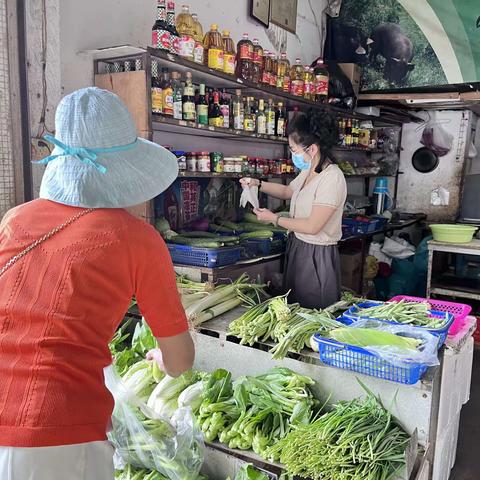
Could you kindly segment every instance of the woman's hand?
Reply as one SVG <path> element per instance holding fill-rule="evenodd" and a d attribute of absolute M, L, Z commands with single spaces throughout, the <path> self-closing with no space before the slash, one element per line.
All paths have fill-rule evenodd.
<path fill-rule="evenodd" d="M 256 215 L 258 220 L 264 223 L 269 223 L 276 224 L 278 216 L 269 210 L 267 209 L 261 208 L 259 209 L 254 209 L 253 211 Z"/>
<path fill-rule="evenodd" d="M 147 360 L 156 362 L 161 370 L 165 372 L 165 366 L 163 361 L 163 357 L 162 353 L 160 349 L 156 348 L 151 350 L 147 352 L 146 357 Z"/>
<path fill-rule="evenodd" d="M 248 177 L 245 177 L 240 179 L 240 183 L 242 187 L 242 188 L 260 186 L 260 180 Z"/>

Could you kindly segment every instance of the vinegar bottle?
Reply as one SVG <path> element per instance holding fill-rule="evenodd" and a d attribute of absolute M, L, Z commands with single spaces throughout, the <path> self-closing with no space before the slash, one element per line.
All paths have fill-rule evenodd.
<path fill-rule="evenodd" d="M 327 103 L 328 99 L 329 75 L 328 71 L 322 59 L 318 59 L 316 65 L 314 68 L 315 82 L 315 100 L 320 103 Z"/>
<path fill-rule="evenodd" d="M 303 97 L 304 93 L 304 69 L 299 58 L 297 58 L 294 64 L 291 69 L 291 76 L 290 74 L 291 82 L 290 93 L 295 96 Z"/>
<path fill-rule="evenodd" d="M 244 33 L 242 40 L 239 41 L 237 47 L 237 55 L 236 76 L 241 79 L 249 81 L 252 79 L 253 55 L 253 43 L 249 39 L 247 33 Z"/>
<path fill-rule="evenodd" d="M 261 82 L 262 78 L 264 61 L 264 53 L 263 49 L 259 44 L 259 40 L 255 38 L 253 41 L 253 59 L 252 78 L 252 82 L 257 84 Z"/>

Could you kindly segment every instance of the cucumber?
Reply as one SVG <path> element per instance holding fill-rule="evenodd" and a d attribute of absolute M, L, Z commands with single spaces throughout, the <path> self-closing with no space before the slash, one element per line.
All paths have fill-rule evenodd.
<path fill-rule="evenodd" d="M 258 230 L 260 231 L 249 232 L 241 234 L 240 237 L 241 240 L 247 240 L 262 239 L 260 240 L 267 239 L 272 239 L 274 235 L 272 231 L 268 230 Z"/>
<path fill-rule="evenodd" d="M 222 242 L 223 243 L 238 243 L 240 239 L 238 236 L 218 236 L 218 241 Z"/>
<path fill-rule="evenodd" d="M 211 224 L 210 227 L 213 232 L 229 233 L 232 234 L 235 232 L 233 230 L 224 226 L 215 224 Z"/>
<path fill-rule="evenodd" d="M 242 224 L 242 230 L 246 232 L 253 232 L 257 231 L 268 230 L 273 232 L 286 233 L 286 229 L 280 228 L 282 227 L 276 227 L 271 225 L 261 224 L 257 224 L 246 223 Z"/>
<path fill-rule="evenodd" d="M 202 248 L 219 248 L 224 245 L 220 242 L 210 239 L 202 238 L 204 239 L 196 238 L 191 238 L 183 237 L 180 235 L 178 235 L 169 240 L 172 243 Z"/>
<path fill-rule="evenodd" d="M 187 231 L 185 232 L 180 232 L 179 235 L 186 238 L 204 238 L 219 239 L 218 235 L 214 233 L 202 231 Z"/>
<path fill-rule="evenodd" d="M 240 228 L 239 224 L 233 222 L 227 221 L 220 221 L 220 225 L 227 228 L 232 230 L 233 231 L 238 231 Z"/>
<path fill-rule="evenodd" d="M 262 225 L 262 224 L 263 223 L 258 220 L 256 215 L 248 211 L 247 210 L 244 214 L 244 221 L 248 223 L 250 223 Z"/>

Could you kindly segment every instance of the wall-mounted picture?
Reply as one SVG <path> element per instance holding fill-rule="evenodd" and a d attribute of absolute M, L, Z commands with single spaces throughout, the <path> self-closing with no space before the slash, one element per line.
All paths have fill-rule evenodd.
<path fill-rule="evenodd" d="M 355 62 L 363 66 L 362 91 L 392 90 L 406 88 L 475 82 L 480 80 L 480 30 L 477 26 L 478 8 L 475 13 L 474 2 L 406 2 L 402 0 L 343 0 L 339 18 L 329 18 L 324 56 L 328 60 L 342 63 Z"/>
<path fill-rule="evenodd" d="M 270 0 L 270 21 L 274 24 L 281 27 L 286 30 L 292 33 L 296 33 L 297 11 L 298 0 Z"/>
<path fill-rule="evenodd" d="M 250 9 L 250 13 L 253 18 L 258 21 L 266 27 L 269 28 L 270 10 L 270 0 L 251 0 Z"/>

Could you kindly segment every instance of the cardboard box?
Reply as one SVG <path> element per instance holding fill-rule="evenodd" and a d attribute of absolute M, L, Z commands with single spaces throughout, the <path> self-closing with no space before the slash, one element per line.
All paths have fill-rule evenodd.
<path fill-rule="evenodd" d="M 356 251 L 342 250 L 340 254 L 341 268 L 341 285 L 350 289 L 358 292 L 361 287 L 362 259 L 362 252 Z"/>
<path fill-rule="evenodd" d="M 361 69 L 360 65 L 353 63 L 339 63 L 338 65 L 351 82 L 356 96 L 358 96 L 360 90 L 361 80 Z"/>

